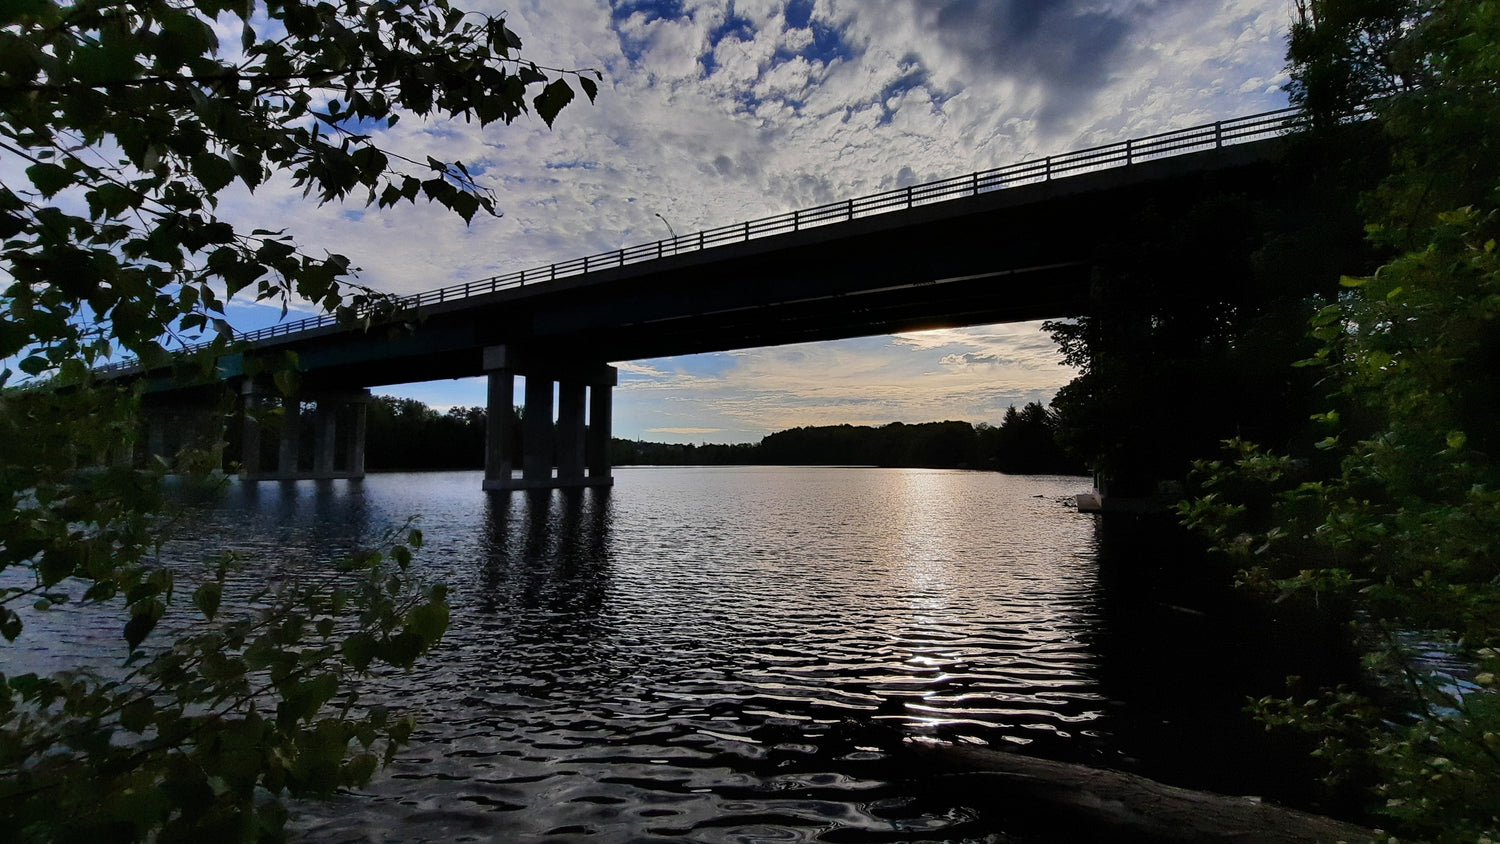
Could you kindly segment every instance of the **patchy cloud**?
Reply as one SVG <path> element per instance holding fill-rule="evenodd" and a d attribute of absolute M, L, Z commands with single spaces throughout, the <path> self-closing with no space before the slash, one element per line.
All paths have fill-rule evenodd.
<path fill-rule="evenodd" d="M 1045 403 L 1075 372 L 1063 366 L 1057 349 L 1035 322 L 989 328 L 944 330 L 687 357 L 622 368 L 619 388 L 615 392 L 615 418 L 637 419 L 643 431 L 679 441 L 751 442 L 776 430 L 805 425 L 911 423 L 949 419 L 998 424 L 1007 408 L 1037 401 Z M 668 419 L 693 420 L 719 430 L 673 437 Z"/>

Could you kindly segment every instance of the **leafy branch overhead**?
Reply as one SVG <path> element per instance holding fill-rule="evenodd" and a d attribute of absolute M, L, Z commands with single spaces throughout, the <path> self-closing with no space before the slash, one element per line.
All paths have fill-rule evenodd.
<path fill-rule="evenodd" d="M 402 116 L 508 123 L 533 112 L 550 126 L 580 87 L 592 101 L 600 77 L 526 62 L 505 20 L 456 10 L 444 0 L 233 0 L 5 0 L 0 11 L 0 357 L 61 389 L 4 389 L 13 372 L 0 367 L 0 635 L 12 648 L 47 646 L 32 620 L 69 601 L 123 616 L 117 667 L 101 676 L 81 668 L 43 678 L 0 656 L 0 826 L 6 840 L 279 840 L 286 818 L 280 798 L 361 785 L 412 736 L 413 721 L 360 700 L 365 676 L 411 666 L 442 637 L 448 622 L 446 591 L 411 568 L 422 536 L 408 525 L 324 577 L 291 582 L 260 563 L 248 579 L 226 560 L 204 572 L 159 558 L 173 530 L 163 476 L 173 471 L 194 491 L 223 468 L 224 422 L 235 413 L 228 391 L 183 430 L 178 452 L 137 459 L 142 384 L 99 383 L 89 370 L 101 357 L 125 350 L 152 364 L 186 332 L 212 331 L 217 338 L 199 362 L 210 366 L 232 337 L 224 302 L 242 291 L 283 304 L 299 299 L 342 316 L 367 319 L 387 303 L 354 283 L 348 257 L 306 254 L 289 231 L 239 228 L 217 210 L 230 191 L 256 191 L 277 174 L 318 203 L 355 199 L 384 208 L 425 198 L 470 221 L 479 211 L 496 214 L 496 200 L 465 165 L 381 146 Z M 269 377 L 289 396 L 296 390 L 294 355 L 245 360 L 246 377 Z"/>
<path fill-rule="evenodd" d="M 0 6 L 0 157 L 24 165 L 25 183 L 0 182 L 0 255 L 13 279 L 2 295 L 13 316 L 0 329 L 0 359 L 33 348 L 33 369 L 48 369 L 75 353 L 93 357 L 111 348 L 96 324 L 112 322 L 115 342 L 138 354 L 148 354 L 173 332 L 213 327 L 224 334 L 223 298 L 251 288 L 260 300 L 300 297 L 332 309 L 366 304 L 368 290 L 346 299 L 350 262 L 341 255 L 305 255 L 285 232 L 243 231 L 215 214 L 220 193 L 238 184 L 252 192 L 277 172 L 321 203 L 355 197 L 383 208 L 423 197 L 470 219 L 477 213 L 497 214 L 495 196 L 473 179 L 464 163 L 412 159 L 380 145 L 380 134 L 406 115 L 509 123 L 533 110 L 549 127 L 579 89 L 593 101 L 601 74 L 542 67 L 520 57 L 521 40 L 502 19 L 465 12 L 438 0 L 325 3 L 167 2 L 17 0 Z M 239 41 L 221 44 L 220 33 L 236 29 Z"/>

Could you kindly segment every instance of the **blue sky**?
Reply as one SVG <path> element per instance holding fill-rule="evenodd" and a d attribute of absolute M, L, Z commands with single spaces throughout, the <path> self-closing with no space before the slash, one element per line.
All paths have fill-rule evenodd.
<path fill-rule="evenodd" d="M 307 247 L 351 255 L 366 284 L 389 293 L 410 293 L 662 238 L 669 224 L 679 234 L 1088 146 L 1284 106 L 1281 69 L 1292 0 L 825 0 L 702 2 L 691 0 L 527 0 L 512 4 L 467 4 L 507 18 L 525 42 L 524 55 L 544 65 L 599 69 L 605 75 L 597 105 L 575 102 L 550 130 L 535 118 L 487 128 L 404 119 L 379 141 L 406 154 L 462 160 L 495 191 L 504 216 L 471 224 L 424 206 L 389 209 L 310 207 L 290 185 L 275 183 L 224 201 L 223 210 L 250 224 L 291 229 Z M 736 442 L 795 425 L 956 419 L 997 422 L 1008 405 L 1048 399 L 1072 376 L 1037 325 L 1022 324 L 658 360 L 617 362 L 616 435 L 665 441 Z M 378 390 L 443 406 L 484 404 L 483 383 L 464 379 Z M 234 314 L 238 328 L 256 327 L 277 318 L 279 310 L 240 306 Z"/>

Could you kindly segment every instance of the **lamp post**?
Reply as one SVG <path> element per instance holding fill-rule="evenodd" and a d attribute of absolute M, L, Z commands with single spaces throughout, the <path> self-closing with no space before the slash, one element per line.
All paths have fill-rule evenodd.
<path fill-rule="evenodd" d="M 668 229 L 669 233 L 671 234 L 673 247 L 674 255 L 677 253 L 678 247 L 677 237 L 673 228 L 665 217 L 658 212 L 654 212 L 654 215 L 661 219 Z"/>

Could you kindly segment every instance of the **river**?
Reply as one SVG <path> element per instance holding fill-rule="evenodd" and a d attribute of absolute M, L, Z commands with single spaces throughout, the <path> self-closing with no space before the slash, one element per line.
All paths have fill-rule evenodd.
<path fill-rule="evenodd" d="M 1077 512 L 1071 496 L 1089 488 L 1088 479 L 937 470 L 738 467 L 730 468 L 620 468 L 612 491 L 485 494 L 477 472 L 386 474 L 356 482 L 232 485 L 225 499 L 192 512 L 187 533 L 166 550 L 183 560 L 227 548 L 253 555 L 265 576 L 317 576 L 340 554 L 418 515 L 428 542 L 415 564 L 424 577 L 451 585 L 452 623 L 442 644 L 412 673 L 376 681 L 376 691 L 421 719 L 413 744 L 362 793 L 294 804 L 293 839 L 310 841 L 587 840 L 802 841 L 1045 840 L 1045 830 L 1017 828 L 1004 809 L 953 798 L 936 782 L 909 774 L 899 760 L 902 740 L 967 742 L 1137 771 L 1183 784 L 1243 793 L 1273 793 L 1289 779 L 1240 712 L 1247 686 L 1277 677 L 1260 644 L 1216 620 L 1216 605 L 1182 606 L 1151 547 L 1109 537 L 1096 516 Z"/>

